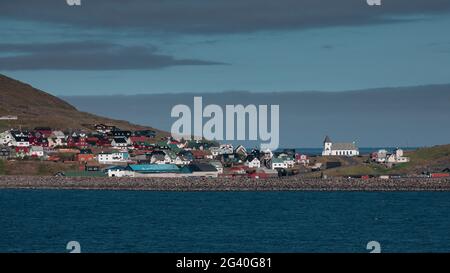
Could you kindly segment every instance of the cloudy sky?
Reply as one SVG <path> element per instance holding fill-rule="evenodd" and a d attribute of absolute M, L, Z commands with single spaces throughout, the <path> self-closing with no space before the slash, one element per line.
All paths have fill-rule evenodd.
<path fill-rule="evenodd" d="M 36 1 L 0 1 L 0 73 L 25 81 L 54 94 L 67 96 L 82 95 L 128 94 L 182 92 L 217 92 L 231 90 L 245 90 L 263 92 L 312 90 L 335 91 L 383 87 L 408 86 L 450 83 L 450 0 L 382 0 L 382 6 L 368 6 L 365 0 L 235 0 L 136 0 L 128 1 L 110 0 L 83 0 L 80 7 L 69 7 L 64 0 L 44 0 Z"/>

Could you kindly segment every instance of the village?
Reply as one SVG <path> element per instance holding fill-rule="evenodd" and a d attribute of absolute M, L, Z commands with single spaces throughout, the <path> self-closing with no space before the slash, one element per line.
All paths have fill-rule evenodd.
<path fill-rule="evenodd" d="M 242 177 L 258 179 L 316 173 L 324 178 L 323 170 L 338 168 L 347 162 L 351 165 L 362 161 L 351 158 L 361 158 L 359 150 L 355 143 L 334 143 L 327 135 L 323 143 L 323 153 L 318 156 L 305 154 L 291 149 L 273 151 L 269 150 L 247 149 L 241 145 L 234 147 L 230 144 L 220 144 L 214 141 L 200 140 L 176 140 L 170 137 L 156 138 L 156 132 L 152 130 L 122 130 L 116 127 L 103 124 L 95 124 L 90 131 L 70 131 L 56 130 L 46 127 L 37 127 L 32 130 L 8 130 L 0 133 L 0 159 L 10 161 L 58 162 L 77 166 L 76 169 L 55 172 L 54 176 L 91 177 L 162 177 L 166 178 L 177 177 Z M 390 152 L 383 148 L 368 155 L 369 164 L 376 164 L 388 168 L 411 161 L 400 148 Z M 389 178 L 389 175 L 380 175 L 379 178 Z M 369 175 L 363 175 L 358 178 L 369 178 Z"/>

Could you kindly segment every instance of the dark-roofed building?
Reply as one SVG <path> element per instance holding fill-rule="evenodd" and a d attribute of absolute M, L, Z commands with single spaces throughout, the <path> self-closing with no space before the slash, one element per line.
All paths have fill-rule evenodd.
<path fill-rule="evenodd" d="M 0 159 L 6 160 L 7 159 L 11 156 L 11 149 L 9 147 L 5 146 L 0 146 Z"/>
<path fill-rule="evenodd" d="M 322 156 L 358 156 L 359 154 L 359 150 L 354 142 L 352 143 L 334 143 L 329 136 L 326 136 L 326 137 L 323 144 L 324 148 L 323 149 Z"/>
<path fill-rule="evenodd" d="M 134 132 L 134 136 L 138 136 L 139 138 L 139 136 L 151 138 L 155 138 L 156 136 L 156 131 L 152 130 L 139 130 Z"/>
<path fill-rule="evenodd" d="M 195 176 L 214 177 L 218 177 L 219 171 L 213 165 L 206 163 L 194 163 L 183 167 L 184 170 L 186 168 Z"/>
<path fill-rule="evenodd" d="M 129 138 L 125 137 L 116 137 L 112 140 L 111 145 L 114 147 L 126 147 L 132 144 Z"/>
<path fill-rule="evenodd" d="M 114 130 L 109 133 L 114 137 L 126 137 L 128 138 L 132 136 L 132 132 L 127 130 Z"/>
<path fill-rule="evenodd" d="M 22 132 L 20 133 L 14 133 L 12 134 L 13 138 L 10 144 L 10 146 L 17 147 L 29 147 L 30 145 L 29 138 L 27 133 Z"/>

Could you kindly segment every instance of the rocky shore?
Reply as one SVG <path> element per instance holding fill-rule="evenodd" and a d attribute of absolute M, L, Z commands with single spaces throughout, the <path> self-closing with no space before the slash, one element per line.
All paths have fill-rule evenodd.
<path fill-rule="evenodd" d="M 358 179 L 333 178 L 329 179 L 309 179 L 296 176 L 280 178 L 262 179 L 254 179 L 238 178 L 234 179 L 226 178 L 106 178 L 88 178 L 82 177 L 78 178 L 56 177 L 32 176 L 0 176 L 0 189 L 75 189 L 98 190 L 137 190 L 160 191 L 450 191 L 450 178 L 421 178 L 383 179 L 370 179 L 366 180 Z"/>

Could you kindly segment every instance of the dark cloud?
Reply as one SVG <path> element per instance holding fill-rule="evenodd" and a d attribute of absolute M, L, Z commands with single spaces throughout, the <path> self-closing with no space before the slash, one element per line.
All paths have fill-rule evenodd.
<path fill-rule="evenodd" d="M 266 30 L 297 29 L 317 27 L 370 24 L 383 23 L 396 21 L 394 17 L 420 14 L 430 14 L 448 12 L 450 8 L 450 0 L 382 0 L 382 6 L 368 6 L 365 0 L 233 0 L 135 0 L 130 1 L 114 0 L 82 0 L 82 7 L 71 7 L 67 5 L 65 0 L 42 0 L 38 1 L 20 0 L 13 1 L 2 1 L 0 5 L 0 17 L 13 19 L 60 23 L 84 27 L 131 28 L 140 28 L 146 30 L 155 31 L 185 33 L 233 33 Z"/>
<path fill-rule="evenodd" d="M 70 70 L 114 70 L 137 69 L 157 69 L 171 66 L 192 65 L 217 65 L 222 63 L 191 59 L 177 59 L 168 55 L 158 54 L 156 48 L 151 46 L 147 47 L 141 46 L 125 46 L 100 42 L 89 42 L 85 42 L 38 44 L 0 44 L 0 52 L 15 55 L 0 55 L 0 70 L 34 70 L 47 69 Z"/>

